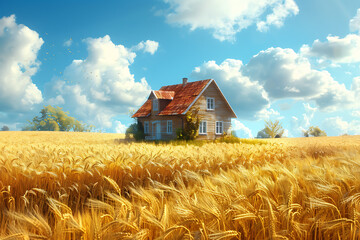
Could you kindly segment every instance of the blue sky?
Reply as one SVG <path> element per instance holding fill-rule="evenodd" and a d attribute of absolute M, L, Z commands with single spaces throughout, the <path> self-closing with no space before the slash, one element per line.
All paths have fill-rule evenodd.
<path fill-rule="evenodd" d="M 217 82 L 237 114 L 238 118 L 233 120 L 233 127 L 240 137 L 255 137 L 264 125 L 264 120 L 281 120 L 288 137 L 297 137 L 310 126 L 318 126 L 332 136 L 344 134 L 360 134 L 360 1 L 350 0 L 266 0 L 262 1 L 240 0 L 219 0 L 89 1 L 34 1 L 0 0 L 0 126 L 7 125 L 13 130 L 20 130 L 25 123 L 36 115 L 44 105 L 60 106 L 71 115 L 106 132 L 121 132 L 134 121 L 129 116 L 129 110 L 138 108 L 146 99 L 150 90 L 156 90 L 165 85 L 180 83 L 183 77 L 188 77 L 190 81 L 212 78 Z"/>

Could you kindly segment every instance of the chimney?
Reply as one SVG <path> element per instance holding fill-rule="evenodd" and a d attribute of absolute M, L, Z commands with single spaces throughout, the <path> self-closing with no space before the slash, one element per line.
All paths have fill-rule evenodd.
<path fill-rule="evenodd" d="M 183 86 L 185 86 L 187 84 L 188 78 L 184 78 L 182 79 L 183 81 Z"/>

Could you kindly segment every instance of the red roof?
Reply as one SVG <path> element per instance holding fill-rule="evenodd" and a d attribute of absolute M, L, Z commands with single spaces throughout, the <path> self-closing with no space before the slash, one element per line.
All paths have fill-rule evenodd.
<path fill-rule="evenodd" d="M 158 99 L 173 99 L 162 111 L 157 114 L 160 115 L 176 115 L 184 113 L 211 80 L 210 78 L 206 80 L 199 81 L 193 82 L 189 82 L 184 85 L 182 84 L 173 85 L 165 86 L 161 87 L 159 91 L 153 91 L 155 95 Z M 151 99 L 148 99 L 132 117 L 144 117 L 148 116 L 151 112 Z M 174 98 L 169 98 L 172 96 Z"/>
<path fill-rule="evenodd" d="M 158 90 L 160 91 L 153 91 L 157 99 L 163 99 L 172 100 L 174 98 L 175 94 L 175 92 L 173 91 L 164 91 Z"/>
<path fill-rule="evenodd" d="M 151 112 L 151 99 L 148 99 L 138 110 L 132 117 L 134 118 L 135 117 L 144 117 L 148 116 Z"/>

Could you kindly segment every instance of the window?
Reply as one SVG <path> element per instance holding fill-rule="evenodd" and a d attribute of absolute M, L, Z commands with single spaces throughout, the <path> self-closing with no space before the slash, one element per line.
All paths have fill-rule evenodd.
<path fill-rule="evenodd" d="M 167 133 L 170 134 L 172 133 L 172 120 L 168 120 L 167 123 Z"/>
<path fill-rule="evenodd" d="M 199 134 L 207 134 L 207 122 L 205 121 L 201 121 L 199 127 Z"/>
<path fill-rule="evenodd" d="M 207 110 L 214 110 L 215 108 L 215 102 L 214 98 L 207 98 Z"/>
<path fill-rule="evenodd" d="M 216 134 L 223 134 L 223 122 L 219 121 L 217 121 L 216 124 Z"/>
<path fill-rule="evenodd" d="M 152 103 L 153 101 L 153 111 L 158 111 L 158 100 L 157 99 L 153 99 Z"/>
<path fill-rule="evenodd" d="M 149 123 L 150 122 L 146 121 L 144 123 L 144 133 L 147 134 L 149 133 Z"/>

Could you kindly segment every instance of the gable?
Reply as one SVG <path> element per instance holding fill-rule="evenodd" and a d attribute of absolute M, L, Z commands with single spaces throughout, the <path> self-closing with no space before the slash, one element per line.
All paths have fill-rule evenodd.
<path fill-rule="evenodd" d="M 231 118 L 238 118 L 225 97 L 218 86 L 215 81 L 212 81 L 197 98 L 188 108 L 184 113 L 184 114 L 192 108 L 190 107 L 196 106 L 202 108 L 205 112 L 207 108 L 207 98 L 211 98 L 215 99 L 215 104 L 218 108 L 220 102 L 222 103 L 220 106 L 223 111 L 227 111 Z M 220 109 L 216 109 L 214 110 L 218 110 Z"/>

